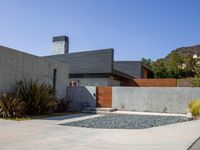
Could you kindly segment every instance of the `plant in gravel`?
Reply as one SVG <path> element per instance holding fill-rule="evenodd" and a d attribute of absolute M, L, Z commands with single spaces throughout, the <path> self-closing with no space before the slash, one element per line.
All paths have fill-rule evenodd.
<path fill-rule="evenodd" d="M 18 93 L 16 96 L 16 94 L 6 93 L 8 94 L 4 94 L 0 96 L 0 117 L 7 118 L 11 118 L 22 117 L 25 113 L 26 109 L 26 105 L 25 102 L 24 102 L 18 97 Z"/>
<path fill-rule="evenodd" d="M 73 99 L 69 97 L 64 97 L 66 98 L 58 98 L 56 102 L 56 106 L 54 112 L 58 113 L 62 113 L 67 111 L 71 102 L 73 101 Z"/>
<path fill-rule="evenodd" d="M 196 116 L 194 117 L 199 116 L 200 116 L 200 99 L 196 100 L 194 100 L 189 103 L 189 109 L 192 114 L 192 116 Z"/>
<path fill-rule="evenodd" d="M 49 113 L 56 103 L 56 96 L 55 91 L 52 86 L 43 83 L 39 83 L 37 79 L 36 81 L 30 80 L 31 81 L 22 80 L 24 81 L 19 81 L 17 84 L 17 89 L 19 92 L 19 97 L 22 101 L 26 103 L 27 107 L 27 114 L 30 115 L 37 115 Z"/>

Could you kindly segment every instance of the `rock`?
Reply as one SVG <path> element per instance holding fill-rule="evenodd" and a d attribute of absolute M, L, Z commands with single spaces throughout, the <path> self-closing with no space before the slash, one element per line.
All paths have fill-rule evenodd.
<path fill-rule="evenodd" d="M 165 125 L 180 122 L 187 121 L 187 117 L 175 116 L 158 116 L 140 115 L 118 115 L 114 114 L 116 115 L 111 114 L 113 115 L 107 115 L 89 119 L 72 122 L 66 123 L 62 125 L 70 126 L 74 126 L 92 128 L 96 128 L 115 129 L 142 129 Z"/>

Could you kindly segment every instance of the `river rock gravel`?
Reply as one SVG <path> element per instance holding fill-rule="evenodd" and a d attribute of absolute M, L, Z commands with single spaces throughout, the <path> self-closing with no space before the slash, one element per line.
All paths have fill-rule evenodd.
<path fill-rule="evenodd" d="M 79 121 L 69 122 L 61 125 L 72 126 L 83 127 L 90 128 L 94 128 L 113 129 L 142 129 L 160 126 L 181 122 L 187 121 L 187 119 L 186 117 L 176 116 L 159 116 L 141 115 L 129 115 L 119 114 L 115 115 L 111 114 L 113 115 L 107 115 Z"/>

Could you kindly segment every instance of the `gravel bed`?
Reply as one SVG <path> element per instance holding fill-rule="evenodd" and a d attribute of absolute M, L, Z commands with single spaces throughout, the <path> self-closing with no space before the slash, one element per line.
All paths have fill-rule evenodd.
<path fill-rule="evenodd" d="M 170 124 L 187 121 L 187 119 L 186 117 L 176 116 L 158 116 L 140 115 L 127 115 L 121 114 L 119 115 L 107 115 L 79 121 L 70 122 L 62 124 L 62 125 L 69 126 L 73 126 L 91 128 L 95 128 L 114 129 L 142 129 L 165 125 Z"/>

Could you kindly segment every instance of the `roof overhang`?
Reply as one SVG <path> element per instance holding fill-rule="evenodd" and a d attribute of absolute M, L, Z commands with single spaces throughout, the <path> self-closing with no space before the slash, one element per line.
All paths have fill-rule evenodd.
<path fill-rule="evenodd" d="M 113 74 L 114 74 L 121 77 L 128 79 L 131 79 L 136 78 L 134 77 L 122 72 L 115 69 L 113 69 Z"/>

